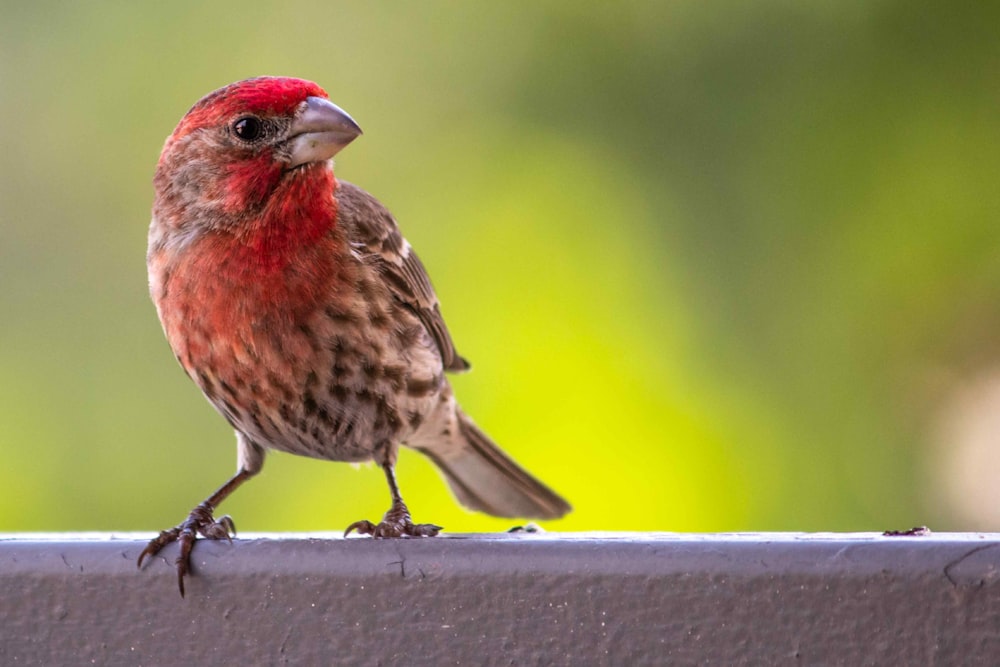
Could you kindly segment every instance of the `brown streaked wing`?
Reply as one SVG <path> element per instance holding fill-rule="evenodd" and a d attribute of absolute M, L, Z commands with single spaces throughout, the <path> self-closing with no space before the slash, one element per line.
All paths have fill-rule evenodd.
<path fill-rule="evenodd" d="M 395 220 L 386 208 L 367 192 L 345 181 L 339 181 L 335 194 L 338 205 L 338 222 L 343 226 L 353 247 L 363 252 L 366 260 L 376 266 L 393 294 L 398 300 L 416 314 L 438 347 L 445 370 L 455 372 L 467 371 L 471 365 L 458 353 L 440 311 L 439 302 L 423 264 L 401 234 Z"/>

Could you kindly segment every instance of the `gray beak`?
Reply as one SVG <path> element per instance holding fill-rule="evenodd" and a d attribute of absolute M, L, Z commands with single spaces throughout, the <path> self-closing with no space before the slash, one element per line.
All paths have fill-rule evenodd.
<path fill-rule="evenodd" d="M 292 125 L 289 143 L 291 148 L 289 169 L 307 163 L 325 161 L 330 159 L 362 133 L 361 129 L 347 113 L 325 98 L 311 96 L 307 98 Z"/>

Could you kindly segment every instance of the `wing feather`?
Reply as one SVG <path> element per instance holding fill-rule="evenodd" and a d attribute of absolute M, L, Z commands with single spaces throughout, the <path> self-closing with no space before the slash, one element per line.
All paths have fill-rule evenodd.
<path fill-rule="evenodd" d="M 338 224 L 343 225 L 352 246 L 377 268 L 394 296 L 417 316 L 436 344 L 441 356 L 445 370 L 455 372 L 467 371 L 471 365 L 458 353 L 440 311 L 439 302 L 423 264 L 402 235 L 395 220 L 386 208 L 367 192 L 345 181 L 339 181 L 335 194 L 338 205 Z"/>

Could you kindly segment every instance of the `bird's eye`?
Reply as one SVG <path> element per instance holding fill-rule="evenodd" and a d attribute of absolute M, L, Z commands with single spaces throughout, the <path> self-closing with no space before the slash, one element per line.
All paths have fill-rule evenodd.
<path fill-rule="evenodd" d="M 263 130 L 263 126 L 260 120 L 255 117 L 249 116 L 238 119 L 234 122 L 232 128 L 236 136 L 242 140 L 247 141 L 252 141 L 260 137 Z"/>

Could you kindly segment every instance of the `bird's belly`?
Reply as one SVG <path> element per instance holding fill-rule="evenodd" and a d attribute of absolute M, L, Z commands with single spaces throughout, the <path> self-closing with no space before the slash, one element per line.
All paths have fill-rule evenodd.
<path fill-rule="evenodd" d="M 212 360 L 194 364 L 195 368 L 216 369 L 191 375 L 211 402 L 238 430 L 263 447 L 321 459 L 355 462 L 366 461 L 395 446 L 417 429 L 434 407 L 445 384 L 439 355 L 428 337 L 404 346 L 390 330 L 382 331 L 354 320 L 336 320 L 322 314 L 297 324 L 260 323 L 226 338 L 227 344 L 212 345 Z"/>
<path fill-rule="evenodd" d="M 445 383 L 440 352 L 417 316 L 398 302 L 370 276 L 360 282 L 369 286 L 368 290 L 342 289 L 336 286 L 355 282 L 329 278 L 333 271 L 326 271 L 327 281 L 302 273 L 251 279 L 225 270 L 218 271 L 215 283 L 203 280 L 197 266 L 188 265 L 169 271 L 155 297 L 166 335 L 181 365 L 230 424 L 260 446 L 322 459 L 362 462 L 406 439 L 434 408 Z"/>

